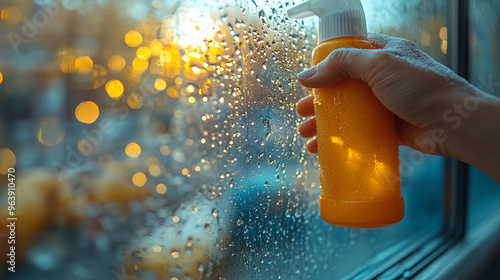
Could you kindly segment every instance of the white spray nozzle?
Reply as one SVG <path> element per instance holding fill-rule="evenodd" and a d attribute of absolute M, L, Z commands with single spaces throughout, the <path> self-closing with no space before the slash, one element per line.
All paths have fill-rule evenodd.
<path fill-rule="evenodd" d="M 317 15 L 320 19 L 319 41 L 321 42 L 333 38 L 351 36 L 356 36 L 367 37 L 366 22 L 363 8 L 360 0 L 310 0 L 294 7 L 288 10 L 288 16 L 298 19 L 315 15 Z"/>

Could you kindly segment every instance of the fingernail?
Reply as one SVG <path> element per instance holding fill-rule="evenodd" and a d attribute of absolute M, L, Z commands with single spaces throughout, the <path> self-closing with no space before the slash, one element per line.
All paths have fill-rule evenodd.
<path fill-rule="evenodd" d="M 300 72 L 297 76 L 299 80 L 306 80 L 310 78 L 316 74 L 317 72 L 317 67 L 313 67 L 301 72 Z"/>

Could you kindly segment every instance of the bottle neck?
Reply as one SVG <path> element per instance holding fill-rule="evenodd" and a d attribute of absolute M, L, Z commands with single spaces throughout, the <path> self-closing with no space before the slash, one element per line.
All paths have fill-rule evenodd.
<path fill-rule="evenodd" d="M 350 36 L 358 36 L 367 37 L 366 21 L 365 18 L 364 11 L 360 10 L 349 9 L 349 10 L 334 11 L 324 15 L 320 18 L 319 27 L 319 42 L 334 38 Z"/>

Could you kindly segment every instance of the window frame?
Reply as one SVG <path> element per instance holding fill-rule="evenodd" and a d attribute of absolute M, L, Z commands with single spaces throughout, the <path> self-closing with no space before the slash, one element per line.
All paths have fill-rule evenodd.
<path fill-rule="evenodd" d="M 414 279 L 480 279 L 491 276 L 485 275 L 492 264 L 500 258 L 500 218 L 500 209 L 494 212 L 473 228 L 467 229 L 467 222 L 469 183 L 469 166 L 459 161 L 448 159 L 446 167 L 450 172 L 445 173 L 449 178 L 452 193 L 446 194 L 451 198 L 450 203 L 455 208 L 447 219 L 447 226 L 457 241 L 450 249 Z M 449 52 L 448 61 L 450 68 L 465 79 L 469 80 L 470 61 L 469 53 L 470 43 L 469 39 L 470 31 L 469 27 L 470 17 L 468 0 L 448 0 L 448 6 L 449 17 L 448 24 Z"/>

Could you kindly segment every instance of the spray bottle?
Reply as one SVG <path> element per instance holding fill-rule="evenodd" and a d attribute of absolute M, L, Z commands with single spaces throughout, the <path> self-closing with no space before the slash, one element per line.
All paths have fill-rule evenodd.
<path fill-rule="evenodd" d="M 320 212 L 324 221 L 337 226 L 356 228 L 374 228 L 392 225 L 402 220 L 404 216 L 404 201 L 400 190 L 399 155 L 394 114 L 385 108 L 375 96 L 368 85 L 362 81 L 347 78 L 332 87 L 313 89 L 314 103 L 316 118 L 318 149 L 318 155 L 321 190 L 320 201 Z M 288 10 L 288 16 L 295 18 L 302 18 L 315 15 L 319 16 L 319 45 L 313 50 L 312 65 L 314 66 L 324 59 L 334 50 L 340 48 L 352 48 L 371 49 L 376 48 L 367 40 L 366 22 L 363 8 L 359 0 L 311 0 Z"/>

